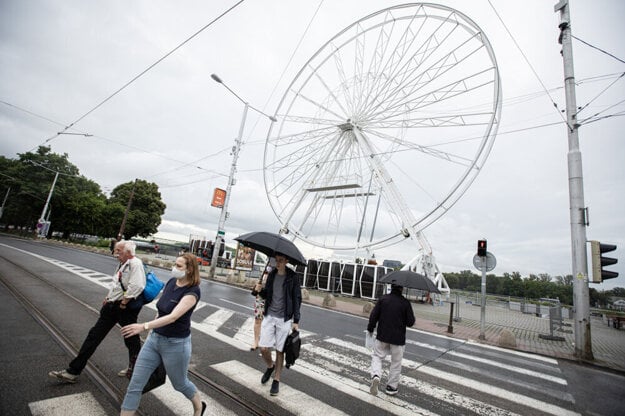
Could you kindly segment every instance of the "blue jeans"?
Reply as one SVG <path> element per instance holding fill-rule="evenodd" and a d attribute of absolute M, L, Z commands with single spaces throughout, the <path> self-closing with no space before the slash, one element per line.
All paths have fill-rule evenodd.
<path fill-rule="evenodd" d="M 175 389 L 191 400 L 197 391 L 196 387 L 188 378 L 187 373 L 191 355 L 191 335 L 185 338 L 165 337 L 152 331 L 149 335 L 138 356 L 134 369 L 121 409 L 133 411 L 138 409 L 143 389 L 153 372 L 162 361 L 166 370 L 167 375 Z"/>

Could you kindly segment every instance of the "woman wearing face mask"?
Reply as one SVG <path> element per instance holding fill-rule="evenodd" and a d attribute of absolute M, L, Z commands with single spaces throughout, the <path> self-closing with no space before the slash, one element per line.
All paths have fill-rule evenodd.
<path fill-rule="evenodd" d="M 124 326 L 121 331 L 123 336 L 127 338 L 148 330 L 153 330 L 149 335 L 139 354 L 121 409 L 121 416 L 134 415 L 140 401 L 143 389 L 155 369 L 163 362 L 167 375 L 175 389 L 185 395 L 193 403 L 193 416 L 202 416 L 206 408 L 195 385 L 188 379 L 187 372 L 191 354 L 191 315 L 201 295 L 199 286 L 200 282 L 199 271 L 196 258 L 188 253 L 177 258 L 171 272 L 173 277 L 167 282 L 157 304 L 158 316 L 152 321 Z"/>

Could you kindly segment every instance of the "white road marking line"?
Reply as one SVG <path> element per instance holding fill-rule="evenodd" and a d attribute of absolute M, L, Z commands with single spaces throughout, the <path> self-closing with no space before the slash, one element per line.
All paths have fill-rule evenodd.
<path fill-rule="evenodd" d="M 32 416 L 56 416 L 79 415 L 102 416 L 107 416 L 106 411 L 93 396 L 90 392 L 85 392 L 76 394 L 61 396 L 35 402 L 29 403 L 29 408 Z"/>
<path fill-rule="evenodd" d="M 499 397 L 503 399 L 555 415 L 579 415 L 579 413 L 542 401 L 523 395 L 519 394 L 469 378 L 463 377 L 440 370 L 434 368 L 413 360 L 403 359 L 403 365 L 407 367 L 447 381 L 456 384 L 476 390 L 483 393 Z M 361 347 L 335 338 L 331 338 L 324 340 L 349 349 L 357 351 L 363 354 L 369 354 L 365 347 Z"/>
<path fill-rule="evenodd" d="M 558 365 L 558 361 L 554 358 L 543 356 L 515 350 L 508 349 L 486 344 L 479 343 L 472 340 L 468 340 L 467 343 L 468 345 L 477 346 L 482 348 L 489 349 L 526 358 L 528 358 L 532 360 L 541 361 L 555 365 Z"/>
<path fill-rule="evenodd" d="M 316 416 L 320 415 L 329 416 L 339 416 L 347 414 L 330 406 L 329 405 L 306 394 L 290 387 L 282 381 L 280 384 L 280 390 L 278 396 L 269 396 L 270 383 L 263 385 L 259 382 L 263 372 L 234 360 L 213 365 L 211 367 L 230 378 L 234 381 L 248 388 L 258 394 L 264 396 L 284 409 L 295 414 L 304 416 L 307 415 Z"/>
<path fill-rule="evenodd" d="M 463 395 L 424 381 L 402 375 L 399 388 L 408 387 L 416 390 L 420 393 L 436 399 L 479 414 L 517 416 L 515 413 Z M 342 354 L 320 347 L 310 344 L 306 344 L 301 347 L 317 355 L 326 359 L 340 362 L 345 366 L 349 366 L 356 369 L 364 369 L 369 368 L 369 363 L 364 360 L 359 356 L 354 355 L 347 358 Z M 369 385 L 359 385 L 359 388 L 368 391 Z M 322 365 L 321 368 L 327 368 L 331 365 Z M 306 361 L 303 365 L 309 367 Z M 407 407 L 402 402 L 401 407 Z M 334 373 L 331 377 L 338 377 Z"/>
<path fill-rule="evenodd" d="M 477 357 L 467 354 L 454 351 L 453 350 L 449 351 L 444 348 L 410 340 L 405 342 L 424 348 L 431 349 L 442 352 L 446 352 L 446 355 L 453 356 L 467 360 L 479 362 L 480 363 L 498 367 L 510 371 L 546 380 L 555 383 L 563 385 L 567 385 L 567 381 L 565 379 L 536 371 L 518 367 L 516 366 L 506 364 L 488 359 Z"/>
<path fill-rule="evenodd" d="M 254 329 L 253 331 L 255 319 L 254 317 L 248 317 L 245 321 L 241 326 L 233 338 L 237 339 L 250 345 L 251 348 L 254 338 Z"/>
<path fill-rule="evenodd" d="M 180 415 L 193 413 L 192 402 L 179 392 L 175 390 L 168 377 L 165 384 L 151 391 L 163 404 L 175 414 Z M 200 391 L 201 399 L 207 403 L 207 410 L 205 414 L 224 416 L 236 416 L 236 413 L 228 409 L 205 394 Z"/>

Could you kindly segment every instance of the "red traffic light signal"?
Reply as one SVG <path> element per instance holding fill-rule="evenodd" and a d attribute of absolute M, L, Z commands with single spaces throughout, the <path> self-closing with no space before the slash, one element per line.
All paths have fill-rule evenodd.
<path fill-rule="evenodd" d="M 483 239 L 482 240 L 478 240 L 477 245 L 477 256 L 482 257 L 486 257 L 487 255 L 487 240 Z"/>

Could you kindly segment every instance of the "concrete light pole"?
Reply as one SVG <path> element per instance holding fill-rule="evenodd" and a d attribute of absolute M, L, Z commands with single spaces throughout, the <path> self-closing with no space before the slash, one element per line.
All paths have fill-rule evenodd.
<path fill-rule="evenodd" d="M 224 202 L 222 206 L 217 230 L 217 234 L 215 239 L 209 271 L 209 277 L 214 278 L 221 245 L 224 244 L 225 228 L 225 222 L 229 215 L 228 210 L 228 205 L 231 193 L 232 186 L 236 183 L 234 176 L 236 172 L 238 158 L 248 110 L 250 108 L 270 119 L 272 123 L 278 120 L 274 117 L 266 114 L 250 105 L 226 85 L 217 74 L 212 74 L 211 78 L 223 86 L 243 103 L 244 107 L 238 135 L 235 141 L 235 145 L 232 152 L 233 158 L 229 175 Z"/>
<path fill-rule="evenodd" d="M 40 230 L 45 233 L 45 215 L 49 205 L 59 174 L 56 170 L 54 179 L 44 206 L 38 222 L 38 227 L 36 231 L 37 235 L 41 237 L 45 237 L 45 234 L 41 235 Z"/>
<path fill-rule="evenodd" d="M 559 27 L 561 32 L 559 41 L 562 45 L 566 102 L 567 128 L 569 149 L 568 154 L 568 166 L 571 232 L 574 317 L 575 354 L 578 358 L 586 360 L 593 360 L 590 326 L 589 284 L 588 275 L 586 249 L 586 212 L 584 202 L 583 177 L 581 152 L 579 148 L 577 110 L 571 35 L 570 13 L 568 0 L 561 0 L 554 7 L 554 11 L 560 12 L 560 22 Z"/>

